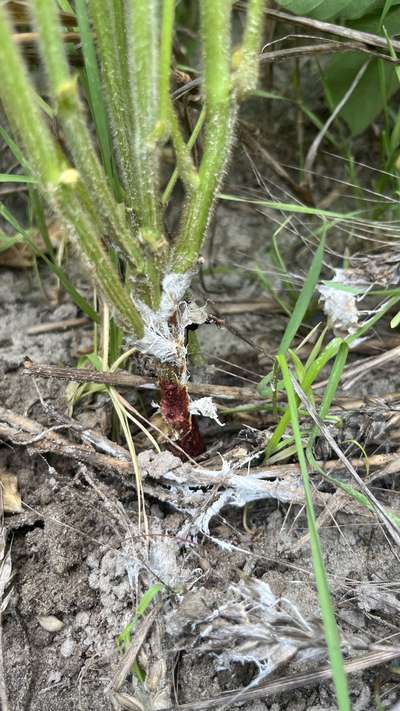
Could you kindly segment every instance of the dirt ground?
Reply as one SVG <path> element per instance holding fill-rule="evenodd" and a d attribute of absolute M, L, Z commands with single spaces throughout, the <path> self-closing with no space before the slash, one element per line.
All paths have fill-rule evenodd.
<path fill-rule="evenodd" d="M 5 517 L 12 558 L 12 595 L 2 619 L 5 682 L 12 711 L 101 711 L 113 708 L 109 695 L 123 656 L 115 641 L 130 621 L 145 591 L 162 582 L 155 622 L 140 652 L 139 663 L 147 676 L 148 696 L 129 674 L 119 692 L 136 698 L 137 708 L 158 709 L 202 702 L 230 690 L 250 688 L 262 670 L 256 653 L 237 648 L 228 660 L 206 627 L 195 628 L 196 610 L 204 605 L 208 612 L 247 601 L 246 615 L 250 615 L 248 580 L 264 582 L 276 599 L 285 599 L 295 618 L 308 621 L 308 636 L 301 653 L 271 674 L 268 681 L 327 666 L 320 633 L 318 605 L 308 542 L 301 542 L 307 528 L 302 505 L 261 497 L 247 507 L 226 504 L 202 530 L 196 523 L 199 510 L 211 505 L 219 494 L 212 487 L 200 489 L 192 509 L 172 504 L 172 483 L 161 501 L 155 488 L 146 494 L 147 527 L 140 523 L 133 475 L 35 450 L 27 435 L 24 447 L 4 439 L 0 443 L 0 471 L 17 475 L 24 511 Z M 58 366 L 74 366 L 79 355 L 91 346 L 90 326 L 36 335 L 26 333 L 32 325 L 77 317 L 77 309 L 66 299 L 55 305 L 39 286 L 33 271 L 1 268 L 0 273 L 0 406 L 40 423 L 44 429 L 60 425 L 55 414 L 66 415 L 65 383 L 56 379 L 34 378 L 23 372 L 22 359 Z M 400 557 L 375 517 L 342 502 L 320 528 L 321 540 L 338 622 L 348 649 L 369 651 L 377 644 L 398 644 Z M 215 233 L 207 255 L 210 264 L 236 267 L 217 279 L 206 274 L 196 286 L 197 300 L 205 299 L 223 315 L 224 304 L 266 297 L 250 272 L 267 247 L 274 226 L 265 215 L 231 203 L 221 203 L 217 211 Z M 192 381 L 247 386 L 265 371 L 268 355 L 278 346 L 283 320 L 275 313 L 250 313 L 226 316 L 226 328 L 202 327 L 198 333 L 207 362 L 193 368 Z M 224 708 L 240 707 L 249 711 L 328 711 L 336 708 L 333 686 L 328 681 L 252 700 L 230 696 Z M 400 697 L 399 666 L 389 663 L 349 675 L 353 710 L 392 709 Z M 217 456 L 241 447 L 241 457 L 257 448 L 240 433 L 241 427 L 222 415 L 226 429 L 204 423 L 210 453 L 201 466 L 222 469 Z M 395 366 L 366 375 L 346 396 L 383 396 L 400 390 L 400 374 Z M 103 396 L 81 402 L 74 416 L 80 423 L 110 436 L 110 408 Z M 139 459 L 149 481 L 177 466 L 171 459 L 149 454 L 143 443 Z M 373 490 L 399 514 L 398 475 L 394 474 L 375 481 Z M 239 183 L 255 188 L 258 181 L 249 167 Z M 373 452 L 395 450 L 389 437 L 374 444 Z M 302 254 L 292 256 L 292 271 L 304 274 Z M 266 429 L 261 414 L 250 422 L 253 428 Z M 52 282 L 42 269 L 43 286 L 49 291 Z M 66 424 L 60 433 L 75 438 Z M 252 373 L 234 369 L 231 363 L 246 367 Z M 230 182 L 232 192 L 238 179 L 235 172 Z M 222 620 L 230 619 L 226 608 Z"/>

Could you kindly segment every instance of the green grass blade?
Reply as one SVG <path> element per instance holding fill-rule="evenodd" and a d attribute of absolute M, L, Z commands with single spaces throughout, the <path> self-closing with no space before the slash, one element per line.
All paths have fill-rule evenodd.
<path fill-rule="evenodd" d="M 156 583 L 147 590 L 143 595 L 136 609 L 135 614 L 132 620 L 123 630 L 117 638 L 116 641 L 117 646 L 122 648 L 125 653 L 131 643 L 135 628 L 156 596 L 161 592 L 164 586 L 160 583 Z M 135 674 L 140 674 L 140 669 L 136 661 L 133 670 Z"/>
<path fill-rule="evenodd" d="M 349 347 L 347 343 L 343 342 L 340 346 L 333 365 L 331 371 L 326 388 L 325 389 L 321 405 L 319 414 L 322 420 L 328 415 L 329 409 L 334 398 L 346 363 L 349 350 Z"/>
<path fill-rule="evenodd" d="M 245 197 L 229 194 L 221 193 L 217 196 L 221 199 L 232 202 L 240 202 L 259 206 L 291 213 L 316 216 L 320 218 L 326 218 L 338 221 L 348 220 L 357 217 L 360 213 L 360 211 L 356 211 L 347 213 L 339 213 L 318 208 L 309 207 L 301 204 L 293 203 L 284 203 Z"/>
<path fill-rule="evenodd" d="M 313 297 L 320 274 L 325 246 L 326 234 L 328 227 L 323 231 L 320 242 L 314 256 L 308 273 L 303 286 L 301 290 L 291 317 L 288 323 L 279 348 L 278 354 L 284 354 L 290 346 L 302 322 L 308 308 Z"/>
<path fill-rule="evenodd" d="M 355 489 L 350 485 L 330 475 L 325 471 L 322 468 L 319 463 L 315 458 L 311 450 L 307 447 L 306 453 L 307 459 L 313 470 L 317 472 L 327 481 L 331 484 L 340 489 L 369 511 L 375 515 L 376 511 L 366 495 Z M 393 511 L 387 507 L 384 507 L 385 512 L 390 520 L 397 526 L 400 527 L 400 517 Z"/>
<path fill-rule="evenodd" d="M 0 183 L 37 183 L 36 179 L 32 176 L 28 176 L 19 174 L 0 173 Z"/>
<path fill-rule="evenodd" d="M 308 369 L 319 355 L 321 352 L 322 345 L 327 331 L 329 326 L 325 326 L 317 340 L 313 346 L 305 364 L 305 370 L 309 370 Z"/>
<path fill-rule="evenodd" d="M 349 348 L 348 344 L 343 341 L 343 342 L 340 346 L 330 373 L 327 385 L 324 392 L 319 412 L 319 415 L 322 420 L 328 415 L 330 407 L 335 396 L 348 356 Z M 314 426 L 310 435 L 307 447 L 310 451 L 313 446 L 316 437 L 318 433 L 318 427 Z"/>
<path fill-rule="evenodd" d="M 24 241 L 21 236 L 17 234 L 12 236 L 0 233 L 0 252 L 6 251 L 15 245 L 20 243 Z"/>
<path fill-rule="evenodd" d="M 350 711 L 351 707 L 348 689 L 347 677 L 345 672 L 339 632 L 336 623 L 333 606 L 319 540 L 307 466 L 301 438 L 297 410 L 297 404 L 289 370 L 285 356 L 281 353 L 277 358 L 282 374 L 283 380 L 287 394 L 291 423 L 296 446 L 300 469 L 302 474 L 308 527 L 310 539 L 312 557 L 321 613 L 333 680 L 335 687 L 338 706 L 339 711 Z"/>
<path fill-rule="evenodd" d="M 300 293 L 295 306 L 285 330 L 278 352 L 280 354 L 285 353 L 292 342 L 302 322 L 311 300 L 314 294 L 315 288 L 318 281 L 321 269 L 328 226 L 325 226 L 321 236 L 320 242 L 314 256 L 306 279 Z M 271 380 L 270 373 L 260 381 L 257 387 L 258 392 L 262 395 Z"/>

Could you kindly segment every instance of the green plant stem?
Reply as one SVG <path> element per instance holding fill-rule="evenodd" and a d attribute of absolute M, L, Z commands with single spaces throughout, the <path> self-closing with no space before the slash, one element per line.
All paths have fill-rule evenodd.
<path fill-rule="evenodd" d="M 131 268 L 143 273 L 144 269 L 143 256 L 135 240 L 128 230 L 123 214 L 111 193 L 104 171 L 97 157 L 85 119 L 82 105 L 80 101 L 77 83 L 70 72 L 64 45 L 61 39 L 61 29 L 55 0 L 33 0 L 32 8 L 39 35 L 40 47 L 47 73 L 51 96 L 63 129 L 65 140 L 86 188 L 85 204 L 90 212 L 93 223 L 97 228 L 99 234 L 104 233 L 121 247 L 131 263 Z"/>
<path fill-rule="evenodd" d="M 92 18 L 96 34 L 106 101 L 108 108 L 122 180 L 125 188 L 125 197 L 132 224 L 137 229 L 138 245 L 143 255 L 145 264 L 144 269 L 145 278 L 138 283 L 133 272 L 133 279 L 141 299 L 154 308 L 158 308 L 160 297 L 160 269 L 165 258 L 166 244 L 160 228 L 158 185 L 158 151 L 153 151 L 156 142 L 143 133 L 138 136 L 133 93 L 131 76 L 139 75 L 143 71 L 147 78 L 157 76 L 158 66 L 154 70 L 155 57 L 151 61 L 151 70 L 147 69 L 147 56 L 136 57 L 138 63 L 134 62 L 130 73 L 128 57 L 129 50 L 136 41 L 132 35 L 128 43 L 127 37 L 131 29 L 127 22 L 128 18 L 139 38 L 139 45 L 143 50 L 141 32 L 144 31 L 144 44 L 146 50 L 149 34 L 156 55 L 158 37 L 141 27 L 142 17 L 138 18 L 139 25 L 133 19 L 131 12 L 136 7 L 144 16 L 147 5 L 131 0 L 125 4 L 120 0 L 89 0 Z M 147 93 L 153 101 L 153 118 L 159 86 L 147 86 Z M 145 20 L 154 28 L 154 0 L 152 0 L 151 16 Z M 139 121 L 150 122 L 154 130 L 154 125 L 145 109 L 145 117 Z M 139 83 L 141 88 L 146 79 L 142 77 Z M 136 85 L 136 97 L 139 90 Z"/>
<path fill-rule="evenodd" d="M 173 258 L 173 270 L 183 273 L 191 269 L 199 253 L 210 218 L 217 191 L 220 185 L 233 140 L 233 130 L 236 113 L 236 103 L 232 94 L 232 86 L 230 64 L 230 38 L 231 0 L 204 0 L 201 4 L 201 30 L 203 49 L 204 79 L 204 91 L 207 110 L 205 145 L 199 172 L 199 186 L 189 198 L 185 208 L 181 229 L 175 247 Z"/>
<path fill-rule="evenodd" d="M 141 0 L 130 0 L 126 4 L 126 21 L 128 41 L 128 54 L 129 84 L 131 96 L 133 122 L 132 159 L 135 171 L 137 216 L 144 240 L 150 244 L 152 250 L 156 252 L 160 249 L 162 237 L 159 186 L 159 166 L 160 156 L 158 135 L 160 110 L 159 83 L 159 66 L 158 5 L 156 0 L 149 0 L 145 3 Z"/>
<path fill-rule="evenodd" d="M 87 259 L 95 279 L 125 325 L 140 337 L 144 333 L 142 320 L 121 283 L 118 275 L 103 245 L 90 215 L 82 205 L 86 200 L 87 190 L 77 172 L 69 167 L 58 145 L 56 145 L 38 108 L 35 95 L 32 89 L 21 57 L 12 39 L 12 29 L 3 6 L 0 6 L 0 60 L 7 69 L 6 76 L 0 85 L 0 98 L 6 107 L 8 116 L 13 129 L 18 133 L 30 158 L 33 172 L 38 178 L 39 186 L 68 228 L 78 239 L 78 243 Z M 60 72 L 60 67 L 56 66 L 56 71 Z"/>
<path fill-rule="evenodd" d="M 349 697 L 347 679 L 344 667 L 340 638 L 335 619 L 333 605 L 329 589 L 328 582 L 322 555 L 316 522 L 309 477 L 300 431 L 297 413 L 297 403 L 287 362 L 284 355 L 278 355 L 277 360 L 279 364 L 287 393 L 288 403 L 296 449 L 303 480 L 307 519 L 315 577 L 318 593 L 321 613 L 332 673 L 335 686 L 339 711 L 350 711 L 351 707 Z"/>
<path fill-rule="evenodd" d="M 188 195 L 192 194 L 199 187 L 199 177 L 191 155 L 189 141 L 187 145 L 182 135 L 175 109 L 171 99 L 169 101 L 168 114 L 172 140 L 176 157 L 177 169 Z"/>
<path fill-rule="evenodd" d="M 259 70 L 259 62 L 258 57 L 260 48 L 263 29 L 264 9 L 266 5 L 266 0 L 249 0 L 247 9 L 246 24 L 243 38 L 242 45 L 233 56 L 233 66 L 238 65 L 234 78 L 238 93 L 241 98 L 250 94 L 256 90 Z"/>
<path fill-rule="evenodd" d="M 93 118 L 96 126 L 96 130 L 103 166 L 111 183 L 113 179 L 113 166 L 111 142 L 108 127 L 107 117 L 101 89 L 100 75 L 97 61 L 93 35 L 90 26 L 88 14 L 88 9 L 86 0 L 75 0 L 75 6 L 79 28 L 87 80 L 87 85 Z"/>
<path fill-rule="evenodd" d="M 87 266 L 99 288 L 112 307 L 116 317 L 124 328 L 133 333 L 139 338 L 143 337 L 144 329 L 142 318 L 133 304 L 128 292 L 124 287 L 114 266 L 112 261 L 98 236 L 90 216 L 82 208 L 82 195 L 80 191 L 80 180 L 76 186 L 59 186 L 58 195 L 59 211 L 63 217 L 72 227 L 78 239 L 77 242 L 87 259 Z"/>
<path fill-rule="evenodd" d="M 331 371 L 326 388 L 325 389 L 319 411 L 319 415 L 322 421 L 328 415 L 330 407 L 336 394 L 337 389 L 348 357 L 349 347 L 344 341 L 340 346 L 333 365 Z M 319 430 L 317 425 L 315 425 L 312 430 L 307 445 L 308 448 L 312 448 L 314 442 Z"/>
<path fill-rule="evenodd" d="M 132 211 L 135 207 L 135 200 L 136 180 L 132 157 L 131 143 L 132 139 L 132 124 L 127 106 L 128 78 L 126 60 L 126 48 L 125 21 L 123 0 L 89 0 L 89 7 L 97 42 L 97 49 L 100 59 L 104 93 L 109 115 L 109 119 L 114 140 L 114 146 L 123 185 L 126 192 L 126 203 Z"/>
<path fill-rule="evenodd" d="M 182 172 L 182 168 L 179 170 L 178 152 L 175 146 L 175 148 L 177 155 L 177 166 L 174 170 L 169 180 L 162 197 L 162 205 L 167 205 L 179 175 L 184 179 Z M 186 146 L 187 151 L 191 151 L 191 150 L 195 144 L 206 119 L 206 107 L 203 106 L 196 123 L 191 135 Z M 198 187 L 198 175 L 196 181 L 196 187 Z"/>
<path fill-rule="evenodd" d="M 175 0 L 164 0 L 162 10 L 161 37 L 160 47 L 159 92 L 159 101 L 160 107 L 159 111 L 160 131 L 163 137 L 168 138 L 170 117 L 169 116 L 170 94 L 170 78 L 172 53 L 175 7 Z"/>
<path fill-rule="evenodd" d="M 197 187 L 198 179 L 197 172 L 193 163 L 191 155 L 182 135 L 175 109 L 170 96 L 170 85 L 172 50 L 175 4 L 175 0 L 164 0 L 162 11 L 161 36 L 159 80 L 159 118 L 156 127 L 156 133 L 160 139 L 166 140 L 171 134 L 180 175 L 187 191 L 191 192 Z"/>
<path fill-rule="evenodd" d="M 51 191 L 58 182 L 61 172 L 67 167 L 56 148 L 55 143 L 37 104 L 34 92 L 29 80 L 20 54 L 12 39 L 12 28 L 4 5 L 0 5 L 0 65 L 8 70 L 2 73 L 0 88 L 0 98 L 5 108 L 11 126 L 18 134 L 29 158 L 33 173 L 40 183 Z"/>

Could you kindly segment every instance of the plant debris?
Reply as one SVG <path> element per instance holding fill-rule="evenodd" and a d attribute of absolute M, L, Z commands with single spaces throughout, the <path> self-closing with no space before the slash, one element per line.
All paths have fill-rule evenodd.
<path fill-rule="evenodd" d="M 321 621 L 316 619 L 305 619 L 299 610 L 289 600 L 276 598 L 268 584 L 260 579 L 242 579 L 238 586 L 231 585 L 223 595 L 224 602 L 210 607 L 206 604 L 207 592 L 203 589 L 199 589 L 184 596 L 179 607 L 167 617 L 166 626 L 167 631 L 173 638 L 177 647 L 202 653 L 206 652 L 213 655 L 217 669 L 229 668 L 233 662 L 256 664 L 257 672 L 251 686 L 256 685 L 274 671 L 295 658 L 300 662 L 324 658 L 326 654 L 326 646 Z"/>

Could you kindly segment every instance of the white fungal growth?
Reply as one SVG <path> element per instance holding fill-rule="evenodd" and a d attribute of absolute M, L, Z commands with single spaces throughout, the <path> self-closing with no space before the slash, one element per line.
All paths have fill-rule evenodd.
<path fill-rule="evenodd" d="M 175 363 L 186 355 L 186 349 L 181 345 L 181 353 L 177 353 L 179 345 L 171 331 L 167 318 L 162 314 L 161 309 L 156 312 L 138 299 L 135 304 L 141 314 L 144 324 L 144 336 L 140 339 L 134 341 L 133 344 L 140 352 L 151 355 L 164 363 L 166 362 Z"/>
<path fill-rule="evenodd" d="M 165 275 L 162 285 L 162 295 L 160 305 L 159 314 L 168 320 L 177 309 L 179 305 L 184 299 L 186 293 L 191 283 L 192 275 L 191 271 L 184 274 L 170 273 Z"/>
<path fill-rule="evenodd" d="M 185 316 L 187 309 L 184 299 L 185 294 L 189 287 L 192 275 L 189 271 L 185 274 L 169 273 L 163 278 L 161 300 L 159 309 L 155 311 L 138 299 L 133 299 L 135 305 L 144 320 L 144 336 L 132 343 L 140 352 L 151 355 L 164 363 L 180 363 L 186 359 L 186 349 L 184 343 L 184 335 L 185 327 L 190 324 L 186 320 Z M 177 313 L 177 321 L 173 330 L 169 322 L 171 316 Z"/>
<path fill-rule="evenodd" d="M 333 329 L 336 336 L 346 336 L 355 332 L 358 328 L 360 315 L 357 306 L 356 295 L 350 291 L 338 289 L 334 284 L 350 286 L 356 283 L 347 277 L 345 270 L 337 269 L 331 282 L 332 286 L 328 284 L 319 286 L 320 299 L 323 304 L 323 309 Z"/>
<path fill-rule="evenodd" d="M 193 401 L 191 401 L 189 405 L 189 410 L 191 415 L 201 415 L 205 417 L 208 417 L 215 420 L 221 427 L 225 425 L 219 420 L 217 410 L 214 402 L 211 397 L 203 397 Z"/>

